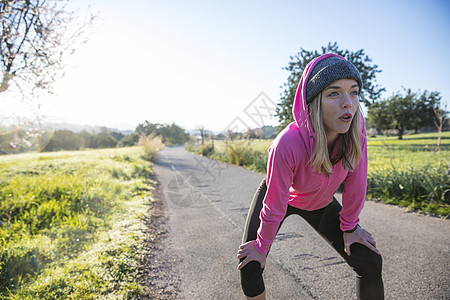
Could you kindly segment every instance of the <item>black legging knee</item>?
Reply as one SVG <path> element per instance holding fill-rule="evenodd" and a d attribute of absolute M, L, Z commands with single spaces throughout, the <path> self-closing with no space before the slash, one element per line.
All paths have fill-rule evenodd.
<path fill-rule="evenodd" d="M 249 297 L 254 297 L 262 293 L 265 289 L 263 277 L 262 278 L 263 270 L 259 262 L 255 261 L 251 261 L 245 266 L 241 270 L 241 285 L 243 289 L 244 294 Z"/>

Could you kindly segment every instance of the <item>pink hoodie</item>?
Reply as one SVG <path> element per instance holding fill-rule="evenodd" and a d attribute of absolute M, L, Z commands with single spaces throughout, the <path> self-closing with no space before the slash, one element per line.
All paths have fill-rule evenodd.
<path fill-rule="evenodd" d="M 260 216 L 261 224 L 258 230 L 255 245 L 260 253 L 266 254 L 269 250 L 280 224 L 286 213 L 288 204 L 299 209 L 311 211 L 325 207 L 333 200 L 333 196 L 342 182 L 346 182 L 342 197 L 342 210 L 340 214 L 340 227 L 342 231 L 352 230 L 359 222 L 359 215 L 364 205 L 367 185 L 367 143 L 364 122 L 362 132 L 362 155 L 358 164 L 352 172 L 344 168 L 341 162 L 334 165 L 332 173 L 328 176 L 316 172 L 308 163 L 314 150 L 315 140 L 315 134 L 312 128 L 306 102 L 306 85 L 309 77 L 314 67 L 320 60 L 333 56 L 339 56 L 334 54 L 325 54 L 312 60 L 305 68 L 297 90 L 293 107 L 294 122 L 289 125 L 278 135 L 269 148 L 269 156 L 267 168 L 267 190 Z M 334 149 L 335 152 L 338 146 L 338 142 Z"/>

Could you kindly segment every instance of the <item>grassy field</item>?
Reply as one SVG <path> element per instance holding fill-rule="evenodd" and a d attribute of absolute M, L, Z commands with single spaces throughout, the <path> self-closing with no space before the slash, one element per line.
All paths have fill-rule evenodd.
<path fill-rule="evenodd" d="M 436 150 L 437 138 L 437 133 L 409 135 L 404 135 L 403 140 L 399 140 L 395 137 L 378 136 L 368 138 L 369 175 L 368 180 L 368 198 L 402 206 L 448 217 L 450 209 L 450 132 L 444 132 L 441 140 L 440 151 Z M 214 146 L 187 145 L 186 149 L 229 163 L 240 165 L 261 172 L 266 172 L 267 150 L 272 140 L 239 140 L 237 141 L 214 141 Z"/>
<path fill-rule="evenodd" d="M 441 164 L 450 163 L 450 132 L 444 132 L 441 140 L 440 153 L 436 151 L 437 133 L 410 135 L 405 135 L 403 140 L 399 140 L 395 137 L 391 137 L 379 136 L 375 138 L 369 138 L 368 141 L 369 168 L 369 172 L 381 169 L 392 168 L 392 166 L 402 169 L 409 168 L 411 165 L 417 167 L 428 165 L 436 167 L 441 161 Z"/>
<path fill-rule="evenodd" d="M 140 278 L 147 217 L 154 203 L 152 192 L 154 183 L 151 179 L 152 173 L 152 163 L 143 159 L 141 148 L 130 148 L 52 153 L 35 153 L 0 156 L 0 299 L 135 299 L 144 293 Z"/>

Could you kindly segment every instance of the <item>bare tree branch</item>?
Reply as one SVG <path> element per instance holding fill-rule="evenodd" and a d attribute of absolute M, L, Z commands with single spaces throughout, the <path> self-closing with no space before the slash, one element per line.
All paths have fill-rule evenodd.
<path fill-rule="evenodd" d="M 64 62 L 65 57 L 73 53 L 77 45 L 85 41 L 82 37 L 87 25 L 93 23 L 94 17 L 78 26 L 78 21 L 73 12 L 67 9 L 68 0 L 0 0 L 0 22 L 1 26 L 0 47 L 0 67 L 1 72 L 0 93 L 4 92 L 8 89 L 10 80 L 15 80 L 32 95 L 35 91 L 44 90 L 51 92 L 51 87 L 55 80 L 63 74 Z"/>

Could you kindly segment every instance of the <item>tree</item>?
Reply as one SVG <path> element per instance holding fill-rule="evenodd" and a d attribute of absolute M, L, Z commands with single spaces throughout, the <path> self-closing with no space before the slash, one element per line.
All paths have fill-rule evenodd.
<path fill-rule="evenodd" d="M 228 140 L 232 140 L 241 139 L 243 136 L 243 134 L 238 132 L 233 131 L 229 129 L 228 129 L 225 134 L 225 139 Z"/>
<path fill-rule="evenodd" d="M 244 137 L 247 139 L 259 139 L 263 138 L 263 130 L 260 128 L 254 128 L 256 129 L 251 129 L 247 130 L 244 134 Z"/>
<path fill-rule="evenodd" d="M 201 145 L 204 145 L 204 141 L 207 134 L 207 130 L 204 125 L 197 125 L 196 129 L 198 132 L 201 138 Z"/>
<path fill-rule="evenodd" d="M 189 135 L 185 131 L 185 130 L 173 123 L 170 125 L 163 125 L 158 123 L 154 124 L 146 120 L 142 123 L 137 126 L 135 132 L 137 136 L 148 136 L 150 135 L 161 136 L 163 140 L 163 143 L 166 143 L 170 145 L 177 145 L 185 143 L 189 139 Z"/>
<path fill-rule="evenodd" d="M 174 123 L 173 123 L 169 125 L 165 125 L 159 129 L 159 131 L 163 138 L 163 143 L 171 145 L 177 145 L 184 144 L 189 138 L 189 134 L 186 133 L 185 130 L 180 127 Z"/>
<path fill-rule="evenodd" d="M 84 129 L 78 134 L 82 137 L 83 141 L 83 147 L 86 148 L 97 148 L 97 146 L 98 145 L 94 144 L 94 134 L 90 133 Z"/>
<path fill-rule="evenodd" d="M 8 127 L 0 127 L 0 155 L 6 154 L 19 153 L 23 151 L 27 146 L 22 144 L 26 139 L 26 132 L 19 128 L 15 128 L 15 126 L 10 126 Z"/>
<path fill-rule="evenodd" d="M 435 112 L 440 110 L 441 98 L 440 93 L 436 91 L 429 92 L 426 90 L 419 96 L 420 91 L 415 94 L 417 101 L 415 112 L 416 110 L 417 126 L 410 128 L 416 131 L 419 129 L 425 127 L 432 127 L 438 120 L 438 116 Z M 442 115 L 445 119 L 446 115 L 446 111 L 442 111 Z M 409 90 L 406 92 L 411 93 L 411 91 Z"/>
<path fill-rule="evenodd" d="M 75 49 L 75 45 L 79 43 L 85 26 L 93 21 L 93 15 L 90 20 L 73 29 L 75 22 L 74 14 L 66 9 L 67 0 L 4 0 L 0 2 L 0 20 L 1 24 L 0 53 L 1 76 L 0 93 L 7 91 L 11 80 L 18 79 L 16 83 L 23 91 L 26 85 L 32 94 L 37 90 L 46 90 L 51 92 L 51 86 L 58 76 L 63 75 L 63 58 L 73 53 Z"/>
<path fill-rule="evenodd" d="M 389 98 L 377 102 L 369 107 L 368 116 L 368 123 L 380 130 L 396 129 L 398 132 L 398 139 L 402 139 L 403 134 L 407 130 L 418 130 L 424 127 L 432 126 L 438 121 L 435 112 L 440 106 L 440 102 L 441 98 L 439 92 L 429 92 L 425 90 L 422 94 L 412 92 L 411 89 L 404 89 L 404 93 L 398 92 Z"/>
<path fill-rule="evenodd" d="M 261 128 L 263 132 L 263 138 L 266 139 L 274 139 L 277 135 L 277 128 L 274 126 L 270 126 L 266 125 Z"/>
<path fill-rule="evenodd" d="M 138 136 L 136 133 L 132 133 L 132 134 L 124 136 L 119 142 L 118 145 L 120 147 L 127 147 L 136 145 L 138 141 Z"/>
<path fill-rule="evenodd" d="M 41 145 L 42 150 L 48 152 L 48 151 L 71 150 L 79 150 L 83 144 L 83 138 L 78 134 L 68 130 L 59 130 L 55 132 L 53 137 L 47 145 Z"/>
<path fill-rule="evenodd" d="M 113 136 L 106 132 L 102 132 L 98 134 L 97 134 L 94 139 L 96 144 L 98 148 L 111 148 L 116 147 L 117 143 L 117 141 Z"/>
<path fill-rule="evenodd" d="M 111 130 L 107 132 L 109 133 L 109 135 L 113 137 L 117 142 L 120 142 L 123 137 L 124 139 L 125 135 L 119 131 Z"/>
<path fill-rule="evenodd" d="M 145 120 L 143 123 L 139 124 L 135 130 L 135 131 L 139 137 L 140 136 L 142 135 L 147 136 L 153 134 L 157 135 L 158 133 L 159 128 L 163 127 L 162 126 L 161 124 L 155 124 L 148 122 L 150 121 Z"/>
<path fill-rule="evenodd" d="M 361 97 L 360 101 L 369 107 L 378 100 L 385 89 L 380 87 L 376 83 L 376 74 L 380 72 L 377 65 L 372 64 L 372 59 L 365 54 L 363 49 L 353 52 L 346 50 L 340 50 L 336 42 L 333 44 L 329 43 L 326 47 L 321 47 L 321 52 L 317 51 L 309 51 L 301 48 L 299 53 L 294 57 L 290 57 L 291 61 L 284 69 L 290 72 L 289 76 L 286 83 L 284 83 L 284 90 L 281 95 L 280 100 L 276 109 L 276 116 L 279 118 L 280 128 L 284 128 L 288 124 L 293 121 L 292 111 L 292 107 L 297 87 L 304 69 L 309 62 L 314 58 L 322 54 L 329 53 L 334 53 L 342 56 L 354 64 L 361 74 L 363 82 L 363 88 L 361 92 Z"/>

